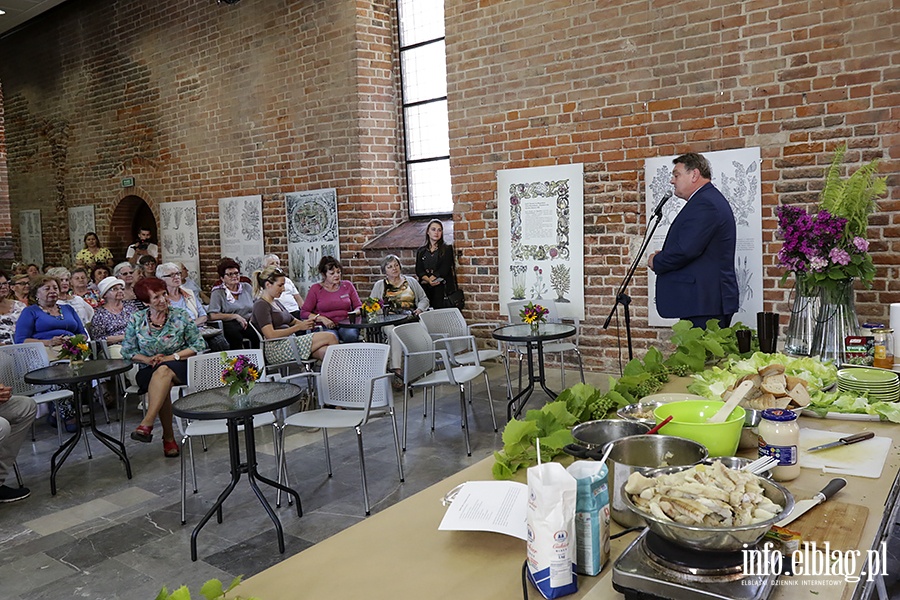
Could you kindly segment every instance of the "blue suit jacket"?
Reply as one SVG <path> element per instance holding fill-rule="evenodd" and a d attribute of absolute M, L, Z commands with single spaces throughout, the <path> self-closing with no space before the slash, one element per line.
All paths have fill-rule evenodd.
<path fill-rule="evenodd" d="M 711 315 L 732 315 L 739 309 L 739 294 L 735 270 L 736 227 L 733 213 L 726 199 L 711 183 L 707 183 L 696 192 L 679 213 L 669 229 L 662 249 L 653 259 L 653 269 L 657 276 L 656 305 L 659 316 L 683 318 Z"/>

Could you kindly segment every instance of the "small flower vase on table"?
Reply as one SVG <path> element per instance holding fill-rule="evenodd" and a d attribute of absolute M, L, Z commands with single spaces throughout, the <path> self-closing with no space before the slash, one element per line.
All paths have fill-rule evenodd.
<path fill-rule="evenodd" d="M 69 367 L 73 372 L 77 373 L 82 369 L 89 354 L 90 350 L 86 337 L 81 334 L 64 339 L 58 353 L 58 359 L 69 359 Z"/>
<path fill-rule="evenodd" d="M 545 322 L 545 317 L 550 311 L 546 308 L 530 302 L 520 310 L 520 317 L 524 323 L 529 324 L 531 336 L 535 337 L 540 334 L 540 324 Z"/>
<path fill-rule="evenodd" d="M 244 355 L 230 357 L 223 351 L 222 355 L 223 369 L 221 377 L 222 382 L 229 387 L 229 395 L 234 399 L 238 407 L 245 407 L 249 405 L 249 395 L 260 375 L 255 365 Z"/>
<path fill-rule="evenodd" d="M 371 323 L 377 322 L 378 318 L 378 314 L 386 307 L 380 299 L 369 297 L 362 304 L 361 310 L 364 314 L 367 321 Z"/>
<path fill-rule="evenodd" d="M 534 323 L 530 323 L 530 330 L 531 336 L 535 337 L 539 335 L 540 333 L 540 322 L 532 322 Z"/>

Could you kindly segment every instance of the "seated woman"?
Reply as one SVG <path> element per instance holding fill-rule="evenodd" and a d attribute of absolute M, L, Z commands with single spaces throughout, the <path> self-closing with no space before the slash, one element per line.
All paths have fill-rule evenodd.
<path fill-rule="evenodd" d="M 204 336 L 209 348 L 214 351 L 228 350 L 230 346 L 220 329 L 204 328 L 208 319 L 207 313 L 199 299 L 187 287 L 182 284 L 182 271 L 180 265 L 170 262 L 160 264 L 156 270 L 157 276 L 165 282 L 167 290 L 167 296 L 171 306 L 186 310 L 194 320 L 195 324 L 201 329 L 201 336 L 206 331 L 218 331 L 218 334 L 211 337 Z"/>
<path fill-rule="evenodd" d="M 123 281 L 125 286 L 124 291 L 124 302 L 129 303 L 134 305 L 135 310 L 142 310 L 146 308 L 137 298 L 134 292 L 134 285 L 138 280 L 136 268 L 130 262 L 125 261 L 116 265 L 113 269 L 113 276 Z"/>
<path fill-rule="evenodd" d="M 110 276 L 110 268 L 104 264 L 99 264 L 99 263 L 90 269 L 91 277 L 90 287 L 97 292 L 100 281 Z"/>
<path fill-rule="evenodd" d="M 12 298 L 27 306 L 31 302 L 29 298 L 30 282 L 30 277 L 26 274 L 14 274 L 11 279 L 10 287 L 11 291 L 10 293 Z"/>
<path fill-rule="evenodd" d="M 159 416 L 163 434 L 163 449 L 166 457 L 178 457 L 180 452 L 174 437 L 172 405 L 169 394 L 173 386 L 185 383 L 187 379 L 187 365 L 185 359 L 202 351 L 206 348 L 198 329 L 187 311 L 169 306 L 165 283 L 157 278 L 146 278 L 139 281 L 135 288 L 138 299 L 148 305 L 148 309 L 135 313 L 127 324 L 122 345 L 122 358 L 143 365 L 136 377 L 140 392 L 149 395 L 147 411 L 139 426 L 131 433 L 131 438 L 137 441 L 148 443 L 152 441 L 152 431 L 155 420 Z"/>
<path fill-rule="evenodd" d="M 254 292 L 258 297 L 253 306 L 252 323 L 262 334 L 266 340 L 285 339 L 295 334 L 312 330 L 315 326 L 315 319 L 297 320 L 278 299 L 284 290 L 286 276 L 278 267 L 271 266 L 254 273 Z M 317 359 L 322 359 L 328 346 L 339 343 L 331 333 L 322 332 L 295 336 L 301 360 L 312 356 Z M 287 348 L 279 349 L 274 344 L 264 344 L 267 364 L 279 364 L 295 360 Z"/>
<path fill-rule="evenodd" d="M 299 319 L 300 317 L 300 307 L 304 301 L 302 296 L 294 283 L 285 273 L 285 279 L 284 292 L 278 299 L 291 315 Z M 272 267 L 281 269 L 280 258 L 274 254 L 269 254 L 264 257 L 263 268 Z"/>
<path fill-rule="evenodd" d="M 10 295 L 10 280 L 8 275 L 0 269 L 0 345 L 5 345 L 12 344 L 17 320 L 22 311 L 26 305 L 20 302 Z"/>
<path fill-rule="evenodd" d="M 100 303 L 99 297 L 96 291 L 91 289 L 88 275 L 86 269 L 79 267 L 71 270 L 70 280 L 71 290 L 73 295 L 83 298 L 91 307 L 96 309 Z"/>
<path fill-rule="evenodd" d="M 322 282 L 313 284 L 301 308 L 301 318 L 306 319 L 312 319 L 330 329 L 336 329 L 339 339 L 343 342 L 353 342 L 358 341 L 359 331 L 351 328 L 337 329 L 337 322 L 347 319 L 350 312 L 358 313 L 361 307 L 361 303 L 357 291 L 351 282 L 341 279 L 341 264 L 334 257 L 326 256 L 319 261 L 318 270 L 322 278 Z"/>
<path fill-rule="evenodd" d="M 131 318 L 138 310 L 134 304 L 125 302 L 124 298 L 125 282 L 114 277 L 108 277 L 100 282 L 99 292 L 104 304 L 96 310 L 91 325 L 92 338 L 98 340 L 106 340 L 108 344 L 122 344 L 126 327 Z"/>
<path fill-rule="evenodd" d="M 45 275 L 33 279 L 29 293 L 32 304 L 23 309 L 16 323 L 14 343 L 40 342 L 47 348 L 51 358 L 56 356 L 56 347 L 61 345 L 64 339 L 78 334 L 87 335 L 84 325 L 72 307 L 59 303 L 59 283 L 55 278 Z M 59 402 L 59 417 L 65 420 L 67 431 L 74 432 L 76 427 L 74 420 L 75 413 L 72 402 Z M 52 413 L 49 421 L 53 424 Z"/>
<path fill-rule="evenodd" d="M 92 320 L 94 316 L 94 308 L 79 296 L 72 294 L 70 283 L 71 273 L 64 267 L 54 267 L 47 270 L 47 275 L 57 278 L 60 288 L 59 303 L 71 306 L 76 312 L 86 328 Z"/>
<path fill-rule="evenodd" d="M 222 258 L 217 267 L 218 273 L 223 280 L 222 285 L 214 287 L 211 293 L 208 311 L 209 319 L 222 321 L 224 334 L 232 350 L 242 349 L 243 339 L 249 339 L 252 347 L 259 348 L 259 341 L 248 324 L 252 313 L 254 300 L 251 286 L 246 283 L 242 283 L 240 279 L 241 273 L 239 264 L 231 258 Z"/>
<path fill-rule="evenodd" d="M 402 269 L 399 259 L 396 255 L 390 254 L 382 259 L 380 263 L 382 272 L 385 276 L 374 284 L 370 297 L 386 300 L 391 311 L 417 315 L 431 307 L 429 301 L 423 288 L 414 277 L 402 275 Z M 402 357 L 402 350 L 399 344 L 391 334 L 393 327 L 387 325 L 384 329 L 384 335 L 389 336 L 391 349 L 391 361 L 390 365 L 396 369 L 401 365 Z"/>

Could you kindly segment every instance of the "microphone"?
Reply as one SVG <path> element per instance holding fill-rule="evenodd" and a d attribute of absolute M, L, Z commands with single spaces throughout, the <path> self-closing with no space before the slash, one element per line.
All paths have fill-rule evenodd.
<path fill-rule="evenodd" d="M 662 210 L 664 206 L 673 196 L 673 192 L 667 192 L 659 202 L 652 213 L 658 218 L 662 218 L 661 217 Z"/>

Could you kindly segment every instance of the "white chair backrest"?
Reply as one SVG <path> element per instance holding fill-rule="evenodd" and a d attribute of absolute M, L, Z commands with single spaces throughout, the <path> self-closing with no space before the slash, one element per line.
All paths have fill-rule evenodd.
<path fill-rule="evenodd" d="M 12 393 L 26 395 L 37 393 L 45 390 L 50 386 L 42 385 L 32 385 L 24 381 L 24 376 L 27 372 L 44 367 L 49 366 L 49 359 L 45 346 L 39 342 L 29 342 L 27 343 L 0 346 L 0 383 L 12 388 Z"/>
<path fill-rule="evenodd" d="M 391 347 L 385 344 L 363 343 L 354 343 L 328 346 L 321 367 L 321 372 L 318 379 L 318 399 L 320 406 L 328 405 L 356 409 L 364 409 L 368 398 L 371 378 L 385 374 L 387 370 L 387 363 Z M 371 407 L 384 407 L 390 405 L 393 399 L 388 377 L 376 382 Z"/>
<path fill-rule="evenodd" d="M 224 367 L 222 360 L 222 351 L 188 357 L 187 367 L 187 386 L 191 392 L 221 387 L 225 385 L 221 380 L 222 371 Z M 264 366 L 262 351 L 258 350 L 246 349 L 248 350 L 230 350 L 223 353 L 229 358 L 244 356 L 262 373 Z"/>
<path fill-rule="evenodd" d="M 392 333 L 396 336 L 401 345 L 404 355 L 404 369 L 409 381 L 413 381 L 435 369 L 436 357 L 434 353 L 434 343 L 424 325 L 420 323 L 410 323 L 395 327 Z M 428 354 L 413 356 L 407 355 L 418 352 L 428 352 Z"/>
<path fill-rule="evenodd" d="M 468 326 L 462 314 L 457 308 L 443 308 L 424 312 L 420 314 L 420 320 L 434 340 L 443 337 L 460 337 L 469 335 Z M 453 354 L 469 351 L 471 347 L 470 343 L 464 340 L 449 343 Z M 445 344 L 435 344 L 439 348 L 446 348 Z"/>

